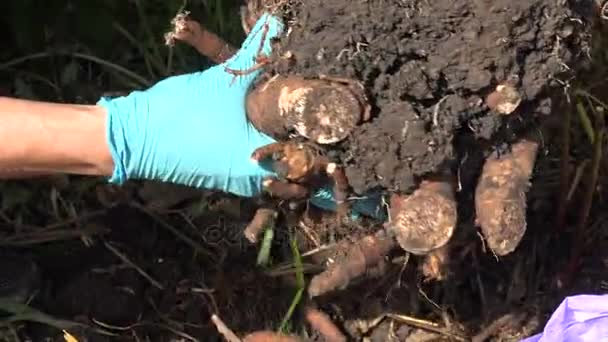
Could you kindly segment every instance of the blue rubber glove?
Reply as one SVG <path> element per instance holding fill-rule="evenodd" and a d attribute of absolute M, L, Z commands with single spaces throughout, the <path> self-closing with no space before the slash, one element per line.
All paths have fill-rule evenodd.
<path fill-rule="evenodd" d="M 110 182 L 120 184 L 129 179 L 147 179 L 180 184 L 205 189 L 213 189 L 247 197 L 258 196 L 262 191 L 262 182 L 265 177 L 274 175 L 269 166 L 255 163 L 250 160 L 251 153 L 257 148 L 274 142 L 272 138 L 257 130 L 248 120 L 246 114 L 246 95 L 254 80 L 260 74 L 260 70 L 236 77 L 225 69 L 247 70 L 254 66 L 258 52 L 269 56 L 271 51 L 270 41 L 281 34 L 284 27 L 278 18 L 266 14 L 259 19 L 236 55 L 224 63 L 200 72 L 166 78 L 146 91 L 135 91 L 126 96 L 112 99 L 103 98 L 97 103 L 108 110 L 107 139 L 115 166 Z M 312 196 L 311 202 L 323 208 L 332 210 L 336 207 L 331 190 L 323 189 Z M 380 202 L 376 201 L 376 206 L 364 205 L 361 211 L 367 215 L 375 211 Z"/>

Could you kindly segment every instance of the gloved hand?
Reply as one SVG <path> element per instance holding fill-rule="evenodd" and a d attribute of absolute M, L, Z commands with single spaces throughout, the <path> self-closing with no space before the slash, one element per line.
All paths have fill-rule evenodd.
<path fill-rule="evenodd" d="M 258 52 L 270 56 L 272 39 L 280 35 L 284 27 L 278 18 L 265 14 L 257 22 L 237 53 L 224 63 L 200 72 L 166 78 L 146 91 L 135 91 L 127 96 L 112 99 L 103 98 L 97 103 L 108 110 L 107 139 L 115 166 L 110 182 L 120 184 L 129 179 L 142 179 L 163 181 L 206 189 L 214 189 L 252 198 L 262 193 L 262 180 L 274 174 L 267 165 L 258 165 L 249 159 L 255 148 L 274 142 L 272 138 L 257 130 L 248 120 L 246 114 L 246 95 L 255 78 L 260 74 L 260 70 L 236 77 L 225 69 L 247 70 L 254 66 Z M 336 207 L 331 190 L 326 188 L 313 195 L 311 202 L 323 208 L 332 210 Z M 369 216 L 374 214 L 380 202 L 376 199 L 371 203 L 353 204 L 354 209 Z M 269 27 L 264 35 L 264 25 Z"/>

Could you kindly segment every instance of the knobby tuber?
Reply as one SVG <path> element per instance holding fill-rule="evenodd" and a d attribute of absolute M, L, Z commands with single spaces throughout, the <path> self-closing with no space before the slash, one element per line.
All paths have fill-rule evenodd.
<path fill-rule="evenodd" d="M 358 124 L 369 119 L 370 108 L 363 88 L 359 83 L 350 80 L 330 77 L 322 75 L 314 79 L 308 79 L 296 76 L 284 76 L 278 75 L 263 83 L 259 84 L 247 97 L 247 114 L 249 119 L 255 127 L 276 139 L 286 139 L 290 131 L 295 130 L 298 134 L 319 144 L 332 144 L 344 140 L 354 129 Z"/>
<path fill-rule="evenodd" d="M 422 255 L 444 246 L 450 239 L 455 229 L 457 218 L 457 207 L 452 183 L 445 179 L 440 178 L 421 181 L 420 187 L 410 195 L 392 194 L 390 201 L 390 220 L 386 225 L 388 230 L 394 234 L 401 248 L 413 254 Z"/>
<path fill-rule="evenodd" d="M 270 208 L 259 208 L 256 212 L 253 219 L 247 226 L 244 231 L 244 234 L 248 241 L 252 243 L 256 243 L 258 241 L 258 237 L 263 230 L 269 228 L 273 228 L 278 215 L 278 211 L 274 209 Z"/>
<path fill-rule="evenodd" d="M 345 244 L 337 256 L 330 261 L 325 271 L 312 278 L 308 288 L 309 297 L 316 297 L 338 289 L 342 289 L 348 286 L 351 281 L 365 274 L 371 269 L 382 262 L 385 257 L 396 245 L 395 241 L 381 231 L 374 235 L 366 236 L 352 244 Z"/>
<path fill-rule="evenodd" d="M 538 142 L 531 139 L 523 139 L 513 145 L 509 153 L 499 156 L 496 152 L 486 160 L 475 192 L 476 224 L 480 227 L 489 247 L 496 255 L 503 256 L 512 252 L 519 244 L 526 230 L 526 193 L 530 186 L 530 179 L 534 166 L 538 150 Z"/>
<path fill-rule="evenodd" d="M 272 195 L 285 200 L 299 200 L 307 198 L 310 191 L 325 185 L 329 179 L 333 182 L 334 197 L 338 205 L 338 216 L 340 217 L 348 212 L 347 198 L 349 186 L 346 177 L 342 168 L 334 163 L 307 144 L 290 141 L 286 142 L 278 142 L 263 146 L 255 150 L 251 157 L 256 163 L 268 158 L 272 158 L 272 169 L 278 175 L 279 179 L 269 178 L 264 181 L 264 189 Z"/>

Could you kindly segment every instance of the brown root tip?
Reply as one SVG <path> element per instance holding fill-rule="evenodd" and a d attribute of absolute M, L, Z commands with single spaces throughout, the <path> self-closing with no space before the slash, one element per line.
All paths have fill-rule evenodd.
<path fill-rule="evenodd" d="M 353 280 L 365 274 L 371 268 L 379 264 L 395 245 L 394 240 L 386 236 L 375 235 L 377 236 L 367 236 L 352 244 L 348 244 L 344 245 L 342 250 L 338 252 L 336 259 L 328 266 L 327 270 L 313 277 L 308 288 L 308 293 L 311 298 L 325 294 L 338 289 L 343 289 Z"/>
<path fill-rule="evenodd" d="M 517 248 L 526 231 L 526 194 L 530 185 L 529 180 L 533 170 L 538 150 L 538 143 L 530 140 L 522 140 L 512 146 L 512 151 L 498 159 L 494 157 L 489 158 L 485 163 L 476 190 L 475 198 L 476 212 L 476 222 L 480 227 L 489 247 L 496 255 L 503 256 L 509 254 Z"/>
<path fill-rule="evenodd" d="M 298 181 L 307 177 L 314 171 L 315 161 L 315 154 L 313 150 L 305 145 L 293 143 L 285 143 L 283 152 L 284 156 L 282 161 L 287 167 L 286 178 L 293 181 Z"/>
<path fill-rule="evenodd" d="M 264 179 L 263 184 L 264 190 L 274 197 L 285 200 L 299 200 L 304 199 L 308 197 L 310 192 L 308 188 L 302 185 L 294 183 L 290 183 L 281 181 L 274 179 Z"/>
<path fill-rule="evenodd" d="M 248 226 L 244 229 L 244 234 L 248 241 L 252 243 L 256 243 L 258 241 L 258 237 L 264 229 L 273 228 L 278 214 L 277 210 L 266 208 L 259 208 L 256 212 L 253 219 Z"/>
<path fill-rule="evenodd" d="M 445 245 L 450 239 L 455 229 L 457 218 L 457 208 L 450 182 L 428 181 L 422 183 L 420 188 L 409 196 L 393 195 L 391 199 L 390 217 L 391 221 L 387 227 L 395 234 L 398 244 L 405 250 L 413 254 L 422 255 Z"/>
<path fill-rule="evenodd" d="M 447 277 L 449 260 L 449 245 L 446 245 L 441 248 L 435 250 L 426 255 L 421 268 L 426 281 L 439 281 L 443 280 Z"/>
<path fill-rule="evenodd" d="M 259 331 L 250 334 L 246 336 L 242 339 L 242 342 L 302 342 L 302 340 L 296 337 L 283 335 L 270 331 Z"/>
<path fill-rule="evenodd" d="M 517 109 L 520 104 L 522 100 L 521 96 L 517 90 L 513 86 L 504 84 L 497 86 L 494 92 L 487 96 L 486 103 L 489 108 L 501 114 L 507 115 L 513 113 Z"/>
<path fill-rule="evenodd" d="M 308 308 L 306 311 L 306 318 L 309 323 L 313 329 L 320 333 L 323 337 L 325 341 L 330 342 L 345 342 L 346 338 L 344 334 L 340 331 L 332 321 L 328 315 L 316 309 Z"/>

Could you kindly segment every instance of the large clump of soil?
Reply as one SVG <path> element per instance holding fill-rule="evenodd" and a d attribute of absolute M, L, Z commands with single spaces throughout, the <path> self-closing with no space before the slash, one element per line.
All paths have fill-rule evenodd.
<path fill-rule="evenodd" d="M 452 1 L 386 0 L 353 1 L 349 0 L 306 0 L 298 3 L 288 33 L 281 40 L 279 53 L 292 52 L 295 58 L 295 64 L 276 66 L 274 72 L 316 77 L 320 74 L 358 79 L 365 84 L 374 108 L 374 119 L 360 126 L 338 149 L 354 191 L 360 193 L 378 187 L 396 191 L 412 191 L 419 176 L 448 169 L 456 164 L 459 155 L 453 141 L 459 135 L 470 135 L 485 146 L 493 146 L 514 135 L 515 129 L 529 126 L 533 119 L 551 113 L 551 97 L 562 85 L 561 79 L 586 57 L 585 46 L 587 28 L 580 19 L 583 14 L 580 9 L 591 10 L 593 1 L 517 0 L 456 0 Z M 507 116 L 492 111 L 486 104 L 485 98 L 503 82 L 514 84 L 523 100 L 517 111 Z"/>

